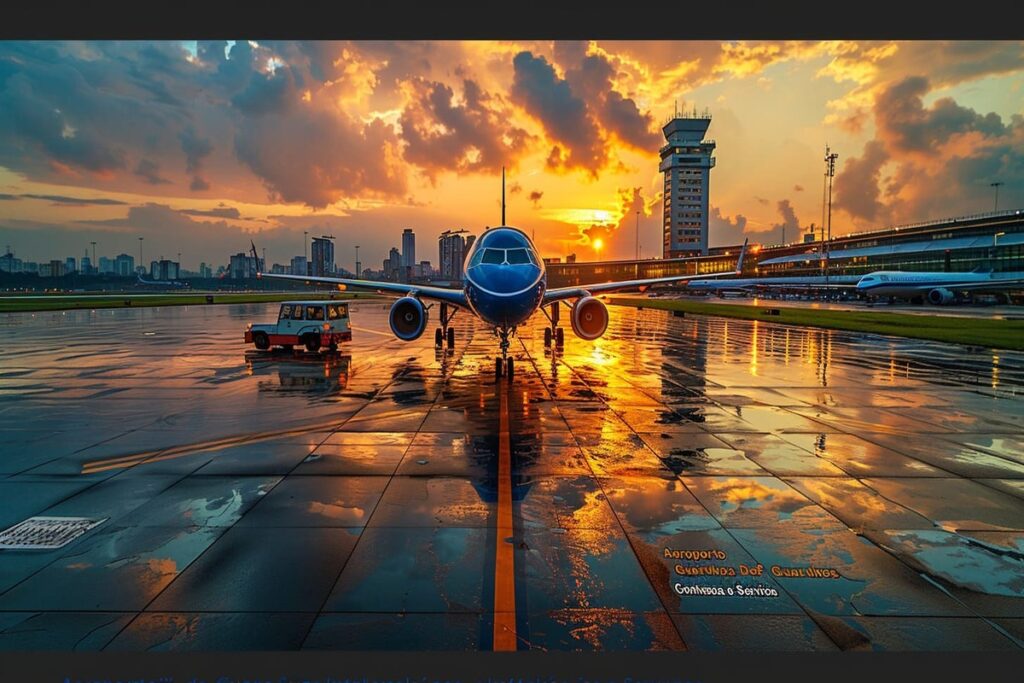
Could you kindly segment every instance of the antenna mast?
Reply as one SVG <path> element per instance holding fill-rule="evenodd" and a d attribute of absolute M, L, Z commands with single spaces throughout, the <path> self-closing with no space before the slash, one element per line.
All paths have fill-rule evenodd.
<path fill-rule="evenodd" d="M 504 226 L 505 224 L 505 216 L 506 212 L 505 199 L 505 168 L 503 165 L 502 170 L 502 202 L 501 225 Z"/>

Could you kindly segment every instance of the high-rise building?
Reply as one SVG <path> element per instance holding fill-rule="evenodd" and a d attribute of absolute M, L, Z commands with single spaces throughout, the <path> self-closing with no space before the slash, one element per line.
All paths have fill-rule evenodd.
<path fill-rule="evenodd" d="M 113 260 L 109 258 L 101 255 L 98 259 L 98 272 L 101 274 L 109 274 L 114 272 Z"/>
<path fill-rule="evenodd" d="M 19 273 L 23 272 L 23 263 L 21 259 L 16 258 L 12 252 L 9 250 L 2 256 L 0 256 L 0 272 L 15 273 Z"/>
<path fill-rule="evenodd" d="M 55 277 L 62 277 L 65 273 L 65 263 L 58 259 L 54 259 L 50 261 L 49 266 L 50 276 Z"/>
<path fill-rule="evenodd" d="M 695 112 L 689 116 L 677 115 L 662 128 L 668 143 L 660 149 L 661 162 L 658 169 L 664 173 L 663 258 L 676 258 L 708 254 L 709 175 L 716 162 L 712 154 L 716 146 L 714 140 L 703 140 L 712 119 L 708 113 L 699 115 Z"/>
<path fill-rule="evenodd" d="M 93 272 L 92 265 L 90 258 L 86 250 L 86 254 L 82 258 L 80 262 L 81 264 L 81 273 L 86 274 L 90 274 Z"/>
<path fill-rule="evenodd" d="M 213 275 L 212 268 L 204 262 L 201 262 L 199 268 L 199 278 L 210 279 Z"/>
<path fill-rule="evenodd" d="M 135 264 L 133 255 L 122 253 L 115 257 L 114 262 L 114 272 L 119 276 L 131 276 L 134 272 Z"/>
<path fill-rule="evenodd" d="M 404 281 L 404 269 L 402 260 L 402 256 L 397 247 L 392 247 L 389 252 L 389 256 L 386 262 L 386 271 L 388 279 L 394 281 Z"/>
<path fill-rule="evenodd" d="M 254 257 L 245 253 L 238 253 L 230 257 L 229 268 L 229 275 L 230 279 L 240 279 L 255 278 L 257 273 L 262 271 L 262 259 L 258 260 Z"/>
<path fill-rule="evenodd" d="M 467 233 L 465 229 L 458 230 L 447 230 L 440 235 L 438 240 L 439 250 L 439 275 L 441 279 L 450 280 L 461 280 L 463 276 L 463 268 L 466 254 L 475 240 L 475 236 Z"/>
<path fill-rule="evenodd" d="M 415 258 L 415 234 L 411 228 L 405 228 L 402 234 L 402 242 L 401 265 L 404 267 L 413 267 L 417 262 Z"/>
<path fill-rule="evenodd" d="M 154 280 L 177 280 L 180 275 L 180 263 L 165 259 L 151 262 L 150 271 L 150 277 Z"/>
<path fill-rule="evenodd" d="M 316 276 L 325 276 L 333 274 L 335 270 L 334 249 L 333 236 L 325 236 L 319 237 L 314 237 L 312 241 L 311 254 L 311 275 Z"/>
<path fill-rule="evenodd" d="M 76 258 L 70 256 L 65 259 L 65 273 L 72 273 L 77 272 L 77 265 Z"/>
<path fill-rule="evenodd" d="M 307 258 L 304 256 L 294 256 L 291 260 L 291 268 L 290 273 L 294 275 L 309 275 Z"/>

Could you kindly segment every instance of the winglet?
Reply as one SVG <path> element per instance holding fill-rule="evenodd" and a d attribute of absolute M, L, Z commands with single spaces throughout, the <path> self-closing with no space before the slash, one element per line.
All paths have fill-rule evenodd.
<path fill-rule="evenodd" d="M 505 199 L 505 168 L 503 165 L 502 170 L 502 206 L 501 225 L 503 226 L 506 224 L 505 219 L 506 210 Z"/>
<path fill-rule="evenodd" d="M 743 262 L 749 238 L 746 238 L 741 248 L 736 268 L 736 273 L 739 274 L 742 272 Z"/>
<path fill-rule="evenodd" d="M 260 268 L 260 260 L 258 256 L 257 250 L 253 241 L 254 240 L 250 240 L 251 246 L 252 254 L 255 260 L 257 273 L 255 277 L 260 278 L 262 274 Z"/>

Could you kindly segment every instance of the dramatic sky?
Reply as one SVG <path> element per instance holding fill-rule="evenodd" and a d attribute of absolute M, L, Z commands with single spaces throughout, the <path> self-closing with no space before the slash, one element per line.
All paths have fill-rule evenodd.
<path fill-rule="evenodd" d="M 658 149 L 664 142 L 660 128 L 677 108 L 709 110 L 717 160 L 711 179 L 711 245 L 736 244 L 745 235 L 757 242 L 776 243 L 821 220 L 825 144 L 839 154 L 834 185 L 834 234 L 991 210 L 998 181 L 1000 208 L 1024 208 L 1024 42 L 453 42 L 283 43 L 240 40 L 225 42 L 153 42 L 43 43 L 0 42 L 0 248 L 8 244 L 26 261 L 81 254 L 95 240 L 98 254 L 138 253 L 138 237 L 144 237 L 145 259 L 181 256 L 184 268 L 195 269 L 201 260 L 220 265 L 254 239 L 276 263 L 303 251 L 303 232 L 335 235 L 338 263 L 351 269 L 357 243 L 363 263 L 377 267 L 406 226 L 417 230 L 419 258 L 437 262 L 436 234 L 462 226 L 476 233 L 500 221 L 500 167 L 508 166 L 508 222 L 533 234 L 544 255 L 595 258 L 593 239 L 603 237 L 603 257 L 632 258 L 638 209 L 644 257 L 660 254 Z"/>

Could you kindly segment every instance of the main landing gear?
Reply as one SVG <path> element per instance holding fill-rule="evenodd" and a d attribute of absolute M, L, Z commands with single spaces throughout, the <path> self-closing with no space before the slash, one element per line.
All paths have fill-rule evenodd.
<path fill-rule="evenodd" d="M 449 350 L 453 350 L 455 345 L 455 329 L 448 326 L 458 310 L 454 308 L 450 314 L 448 312 L 448 304 L 443 302 L 440 305 L 441 327 L 436 328 L 435 333 L 435 347 L 441 349 L 446 340 Z"/>
<path fill-rule="evenodd" d="M 553 340 L 558 348 L 564 347 L 564 329 L 558 326 L 560 309 L 560 304 L 556 302 L 550 306 L 550 315 L 545 308 L 541 308 L 550 323 L 549 327 L 545 328 L 544 333 L 544 346 L 549 349 L 552 345 Z"/>
<path fill-rule="evenodd" d="M 509 336 L 515 331 L 508 328 L 498 328 L 495 333 L 500 337 L 500 344 L 501 356 L 495 359 L 495 377 L 498 382 L 503 375 L 506 375 L 510 383 L 514 380 L 514 358 L 508 357 L 508 350 L 510 345 Z"/>

